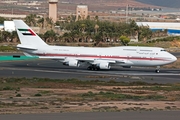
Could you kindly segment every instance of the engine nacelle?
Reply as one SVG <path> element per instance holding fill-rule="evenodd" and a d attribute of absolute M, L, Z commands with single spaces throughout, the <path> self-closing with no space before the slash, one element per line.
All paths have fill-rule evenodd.
<path fill-rule="evenodd" d="M 65 65 L 75 67 L 79 67 L 80 65 L 78 61 L 76 60 L 70 60 L 72 61 L 67 61 L 62 64 Z"/>
<path fill-rule="evenodd" d="M 110 69 L 111 67 L 109 64 L 109 63 L 102 62 L 102 63 L 97 64 L 97 68 L 98 67 L 101 69 Z"/>

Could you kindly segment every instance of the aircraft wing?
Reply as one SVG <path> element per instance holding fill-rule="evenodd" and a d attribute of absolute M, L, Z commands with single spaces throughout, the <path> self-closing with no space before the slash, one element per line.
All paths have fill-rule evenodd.
<path fill-rule="evenodd" d="M 51 57 L 53 56 L 41 56 L 38 58 L 44 58 L 49 59 L 47 58 L 58 61 L 63 63 L 63 65 L 78 67 L 82 65 L 82 66 L 85 65 L 91 65 L 87 68 L 90 69 L 110 69 L 111 66 L 118 64 L 120 65 L 120 63 L 123 67 L 123 65 L 126 66 L 128 62 L 128 60 L 120 60 L 116 61 L 118 60 L 105 59 L 97 58 L 99 59 L 95 58 L 90 58 L 74 57 L 68 57 L 62 56 L 64 57 L 57 56 Z"/>
<path fill-rule="evenodd" d="M 64 62 L 62 61 L 75 60 L 76 60 L 80 62 L 86 62 L 92 64 L 97 64 L 102 62 L 106 62 L 110 64 L 114 64 L 118 63 L 121 64 L 125 64 L 126 62 L 126 60 L 117 60 L 119 61 L 116 60 L 102 59 L 86 58 L 82 58 L 74 57 L 63 57 L 53 56 L 55 57 L 49 56 L 51 57 L 47 56 L 39 56 L 39 58 L 43 58 L 55 60 Z"/>

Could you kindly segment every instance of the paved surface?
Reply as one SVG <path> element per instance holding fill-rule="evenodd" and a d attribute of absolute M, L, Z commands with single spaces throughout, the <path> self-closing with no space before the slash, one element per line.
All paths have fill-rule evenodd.
<path fill-rule="evenodd" d="M 12 61 L 24 60 L 37 59 L 39 58 L 37 57 L 30 57 L 24 56 L 15 55 L 11 56 L 0 56 L 0 60 L 1 62 L 4 61 L 11 61 L 14 60 Z"/>
<path fill-rule="evenodd" d="M 179 120 L 180 118 L 180 116 L 179 111 L 152 111 L 150 112 L 104 112 L 98 113 L 100 112 L 82 113 L 65 113 L 47 114 L 38 114 L 16 115 L 0 115 L 0 120 Z"/>
<path fill-rule="evenodd" d="M 82 80 L 103 80 L 107 81 L 111 80 L 122 81 L 139 81 L 154 83 L 175 83 L 180 82 L 180 69 L 162 69 L 159 73 L 155 73 L 155 68 L 148 68 L 144 67 L 134 68 L 128 68 L 114 67 L 110 70 L 92 71 L 87 70 L 86 67 L 81 67 L 79 68 L 75 67 L 71 67 L 62 65 L 62 63 L 51 60 L 41 60 L 35 59 L 37 60 L 19 61 L 0 62 L 0 77 L 25 77 L 29 78 L 36 77 L 46 78 L 63 79 L 67 79 L 76 78 Z M 107 76 L 105 77 L 101 78 L 103 77 L 101 76 Z"/>

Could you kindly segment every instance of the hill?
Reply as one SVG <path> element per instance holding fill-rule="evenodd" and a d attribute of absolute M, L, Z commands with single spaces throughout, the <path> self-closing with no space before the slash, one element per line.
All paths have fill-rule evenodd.
<path fill-rule="evenodd" d="M 150 4 L 153 5 L 166 7 L 175 8 L 180 8 L 180 0 L 137 0 L 135 1 L 141 2 L 146 4 Z"/>
<path fill-rule="evenodd" d="M 153 6 L 151 5 L 150 5 L 136 1 L 137 0 L 64 0 L 62 1 L 78 4 L 86 4 L 91 5 L 89 4 L 94 5 L 92 4 L 96 5 L 100 5 L 111 6 L 117 6 L 122 7 L 123 5 L 123 7 L 127 5 L 128 4 L 132 6 L 140 7 L 149 6 Z"/>
<path fill-rule="evenodd" d="M 139 7 L 151 7 L 158 6 L 167 7 L 176 8 L 180 8 L 180 0 L 60 0 L 59 3 L 63 2 L 64 3 L 82 4 L 92 5 L 101 6 L 107 6 L 105 7 L 112 6 L 116 6 L 114 7 L 118 6 L 121 7 L 126 5 L 129 4 L 130 6 Z M 48 1 L 46 0 L 36 0 L 39 1 Z M 31 0 L 24 0 L 27 1 L 33 1 Z"/>
<path fill-rule="evenodd" d="M 62 2 L 70 3 L 71 4 L 87 4 L 89 8 L 89 10 L 111 10 L 116 9 L 116 10 L 120 8 L 124 8 L 128 5 L 127 4 L 131 6 L 132 7 L 137 7 L 141 8 L 148 7 L 146 8 L 151 7 L 158 7 L 154 5 L 151 5 L 144 3 L 139 2 L 135 0 L 64 0 L 60 2 Z"/>

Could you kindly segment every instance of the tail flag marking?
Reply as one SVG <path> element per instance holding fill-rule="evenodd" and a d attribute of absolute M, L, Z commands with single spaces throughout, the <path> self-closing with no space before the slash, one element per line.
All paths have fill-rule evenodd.
<path fill-rule="evenodd" d="M 36 36 L 36 34 L 30 29 L 18 29 L 23 35 L 27 35 Z"/>

